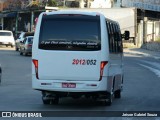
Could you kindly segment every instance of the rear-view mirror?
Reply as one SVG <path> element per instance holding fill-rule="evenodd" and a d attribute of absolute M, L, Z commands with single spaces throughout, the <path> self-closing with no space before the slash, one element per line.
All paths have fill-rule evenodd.
<path fill-rule="evenodd" d="M 125 31 L 123 35 L 123 37 L 125 40 L 129 40 L 130 36 L 130 32 L 129 31 Z"/>

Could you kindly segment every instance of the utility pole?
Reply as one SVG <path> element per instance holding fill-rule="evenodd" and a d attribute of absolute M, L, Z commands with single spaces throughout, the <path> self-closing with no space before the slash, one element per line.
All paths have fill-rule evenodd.
<path fill-rule="evenodd" d="M 63 0 L 63 7 L 65 7 L 65 0 Z"/>
<path fill-rule="evenodd" d="M 90 8 L 90 0 L 87 0 L 87 8 Z"/>
<path fill-rule="evenodd" d="M 120 0 L 120 7 L 122 7 L 122 0 Z"/>
<path fill-rule="evenodd" d="M 143 8 L 142 12 L 143 16 L 143 44 L 147 43 L 146 42 L 146 36 L 147 32 L 146 25 L 146 20 L 147 22 L 145 15 L 145 10 Z"/>
<path fill-rule="evenodd" d="M 18 24 L 19 12 L 17 12 L 16 20 L 15 31 L 16 39 L 18 36 L 17 37 L 18 34 Z"/>
<path fill-rule="evenodd" d="M 156 40 L 155 39 L 155 30 L 154 32 L 155 27 L 155 23 L 156 22 L 152 21 L 152 41 Z"/>
<path fill-rule="evenodd" d="M 35 31 L 34 30 L 34 11 L 32 11 L 31 14 L 31 32 Z"/>

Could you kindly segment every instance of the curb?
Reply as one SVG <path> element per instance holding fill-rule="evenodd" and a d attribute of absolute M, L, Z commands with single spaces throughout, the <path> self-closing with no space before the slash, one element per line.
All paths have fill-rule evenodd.
<path fill-rule="evenodd" d="M 160 57 L 155 57 L 154 55 L 154 59 L 159 60 L 160 60 Z"/>
<path fill-rule="evenodd" d="M 160 60 L 160 57 L 154 56 L 149 54 L 143 53 L 136 53 L 128 52 L 124 52 L 124 54 L 139 55 L 142 56 L 149 57 L 153 58 L 157 60 Z"/>

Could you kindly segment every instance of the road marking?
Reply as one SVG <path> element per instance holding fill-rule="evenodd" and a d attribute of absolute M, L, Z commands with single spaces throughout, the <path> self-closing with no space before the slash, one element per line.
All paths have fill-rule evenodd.
<path fill-rule="evenodd" d="M 132 54 L 128 53 L 124 53 L 125 58 L 126 56 L 129 57 L 144 57 L 141 55 Z"/>
<path fill-rule="evenodd" d="M 160 70 L 153 68 L 142 64 L 138 64 L 150 70 L 155 73 L 159 78 L 160 76 Z"/>
<path fill-rule="evenodd" d="M 155 66 L 155 67 L 160 69 L 160 64 L 157 62 L 150 62 L 145 60 L 141 60 L 141 62 L 143 62 L 144 64 L 144 62 L 151 65 Z"/>
<path fill-rule="evenodd" d="M 144 57 L 149 57 L 153 58 L 157 60 L 160 60 L 160 56 L 158 54 L 156 55 L 157 54 L 153 55 L 148 53 L 138 52 L 134 51 L 136 52 L 132 51 L 127 52 L 125 49 L 124 52 L 124 56 L 129 56 L 129 53 L 131 57 L 131 55 L 134 56 L 138 57 L 136 56 L 141 57 L 139 56 Z"/>

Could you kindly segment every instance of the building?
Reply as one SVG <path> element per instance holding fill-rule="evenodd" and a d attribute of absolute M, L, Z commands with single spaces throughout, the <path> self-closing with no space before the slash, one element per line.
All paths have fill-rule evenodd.
<path fill-rule="evenodd" d="M 1 13 L 3 10 L 5 6 L 4 4 L 5 0 L 1 0 L 0 3 L 0 29 L 3 29 L 3 14 Z"/>
<path fill-rule="evenodd" d="M 34 21 L 42 11 L 45 11 L 45 6 L 47 5 L 47 1 L 50 1 L 48 0 L 0 0 L 0 23 L 1 29 L 11 30 L 12 31 L 16 34 L 17 34 L 22 31 L 33 31 L 34 25 Z M 62 6 L 66 8 L 110 8 L 115 6 L 114 3 L 119 3 L 116 1 L 121 1 L 119 0 L 56 0 L 57 4 L 57 6 Z M 29 27 L 26 27 L 27 26 Z"/>
<path fill-rule="evenodd" d="M 44 4 L 46 0 L 1 0 L 0 3 L 1 7 L 0 16 L 0 29 L 10 30 L 14 32 L 12 33 L 15 33 L 15 35 L 21 32 L 22 31 L 33 31 L 34 29 L 34 21 L 39 15 L 42 11 L 45 11 L 45 7 L 44 9 L 45 4 Z"/>
<path fill-rule="evenodd" d="M 57 0 L 58 3 L 62 3 L 60 4 L 66 7 L 71 7 L 86 8 L 105 8 L 120 7 L 121 5 L 121 0 Z"/>
<path fill-rule="evenodd" d="M 3 1 L 0 1 L 0 11 L 3 11 Z"/>
<path fill-rule="evenodd" d="M 137 35 L 137 39 L 136 43 L 139 47 L 140 46 L 144 43 L 157 40 L 158 39 L 160 39 L 160 0 L 122 0 L 122 7 L 136 7 L 137 9 L 137 28 L 138 30 Z"/>
<path fill-rule="evenodd" d="M 4 10 L 9 4 L 7 0 L 1 0 L 0 3 L 0 12 Z"/>
<path fill-rule="evenodd" d="M 91 2 L 90 8 L 109 8 L 113 7 L 113 1 L 111 0 L 95 0 Z"/>

